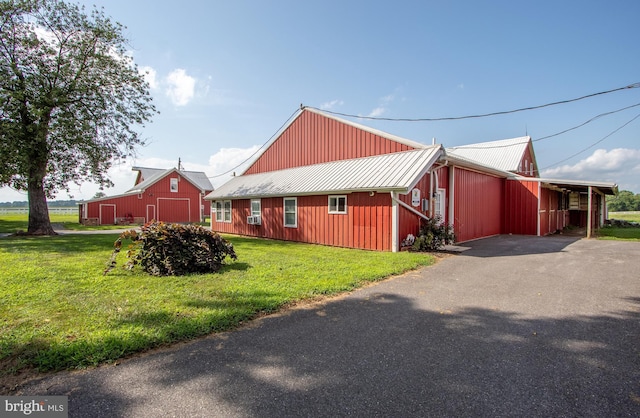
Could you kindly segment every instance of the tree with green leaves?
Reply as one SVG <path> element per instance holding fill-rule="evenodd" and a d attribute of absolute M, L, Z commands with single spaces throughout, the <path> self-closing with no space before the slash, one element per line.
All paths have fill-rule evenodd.
<path fill-rule="evenodd" d="M 88 15 L 83 7 L 58 0 L 1 0 L 0 5 L 0 185 L 28 191 L 29 209 L 28 235 L 54 235 L 48 213 L 47 198 L 52 198 L 60 190 L 69 190 L 69 184 L 91 181 L 103 187 L 113 186 L 106 172 L 114 161 L 135 155 L 135 150 L 145 142 L 135 128 L 149 122 L 156 112 L 144 75 L 139 71 L 127 49 L 128 41 L 123 34 L 124 27 L 95 8 Z"/>
<path fill-rule="evenodd" d="M 622 190 L 615 196 L 611 198 L 607 199 L 608 210 L 612 212 L 637 211 L 640 211 L 640 194 L 634 194 L 633 192 L 626 190 Z"/>

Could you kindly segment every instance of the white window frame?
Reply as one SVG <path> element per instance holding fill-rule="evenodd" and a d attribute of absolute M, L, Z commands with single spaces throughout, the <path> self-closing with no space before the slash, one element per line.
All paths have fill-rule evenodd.
<path fill-rule="evenodd" d="M 283 199 L 283 223 L 285 227 L 293 228 L 297 228 L 298 224 L 298 222 L 297 197 L 286 197 L 284 198 Z M 293 201 L 294 203 L 294 212 L 293 210 L 294 218 L 294 223 L 287 223 L 287 201 Z"/>
<path fill-rule="evenodd" d="M 250 202 L 251 217 L 252 216 L 261 216 L 261 199 L 252 199 Z M 254 203 L 257 203 L 257 210 L 254 210 Z"/>
<path fill-rule="evenodd" d="M 170 178 L 170 191 L 174 193 L 177 193 L 178 191 L 178 185 L 179 179 L 177 178 Z"/>
<path fill-rule="evenodd" d="M 223 203 L 224 212 L 223 221 L 225 223 L 231 223 L 232 221 L 232 201 L 230 200 L 224 200 Z"/>
<path fill-rule="evenodd" d="M 223 201 L 215 201 L 215 218 L 216 222 L 223 222 L 224 208 L 224 206 Z"/>
<path fill-rule="evenodd" d="M 215 218 L 216 222 L 223 223 L 231 223 L 231 200 L 219 200 L 215 202 Z M 227 214 L 229 215 L 229 219 L 225 219 Z M 228 203 L 228 211 L 226 210 Z"/>
<path fill-rule="evenodd" d="M 328 214 L 347 214 L 347 195 L 332 195 L 328 197 Z M 340 199 L 344 199 L 344 205 L 343 210 L 340 210 Z"/>
<path fill-rule="evenodd" d="M 435 198 L 434 207 L 434 216 L 440 216 L 441 223 L 444 222 L 446 213 L 446 189 L 438 188 L 436 191 L 434 198 Z"/>

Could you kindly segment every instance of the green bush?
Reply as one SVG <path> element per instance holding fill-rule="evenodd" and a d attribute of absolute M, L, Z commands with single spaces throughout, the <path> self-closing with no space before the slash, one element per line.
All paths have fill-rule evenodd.
<path fill-rule="evenodd" d="M 218 234 L 198 225 L 187 225 L 159 222 L 154 221 L 141 227 L 141 232 L 130 230 L 122 233 L 114 243 L 114 250 L 109 265 L 104 273 L 106 274 L 116 266 L 116 256 L 120 252 L 123 239 L 131 239 L 132 243 L 126 253 L 128 260 L 124 267 L 130 269 L 139 264 L 145 272 L 155 276 L 165 276 L 184 275 L 190 273 L 207 273 L 219 271 L 227 256 L 234 260 L 238 259 L 232 244 Z"/>
<path fill-rule="evenodd" d="M 439 216 L 422 220 L 419 234 L 416 238 L 412 246 L 412 250 L 417 251 L 433 251 L 442 249 L 445 245 L 455 243 L 455 235 L 452 226 L 444 223 Z"/>

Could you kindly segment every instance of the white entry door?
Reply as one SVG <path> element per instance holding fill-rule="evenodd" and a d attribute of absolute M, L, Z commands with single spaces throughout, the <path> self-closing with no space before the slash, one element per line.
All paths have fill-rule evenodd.
<path fill-rule="evenodd" d="M 445 209 L 446 197 L 446 190 L 444 189 L 438 188 L 436 192 L 435 201 L 435 216 L 439 216 L 441 222 L 445 222 L 446 211 L 445 213 L 446 207 Z"/>

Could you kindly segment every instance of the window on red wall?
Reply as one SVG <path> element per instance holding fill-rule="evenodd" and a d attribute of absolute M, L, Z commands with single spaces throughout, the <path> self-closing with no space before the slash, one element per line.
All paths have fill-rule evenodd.
<path fill-rule="evenodd" d="M 329 196 L 329 214 L 347 214 L 347 196 Z"/>
<path fill-rule="evenodd" d="M 287 227 L 297 228 L 297 198 L 293 197 L 293 198 L 283 198 L 284 210 L 284 226 Z"/>
<path fill-rule="evenodd" d="M 178 178 L 171 178 L 170 181 L 170 191 L 173 192 L 178 192 Z"/>

